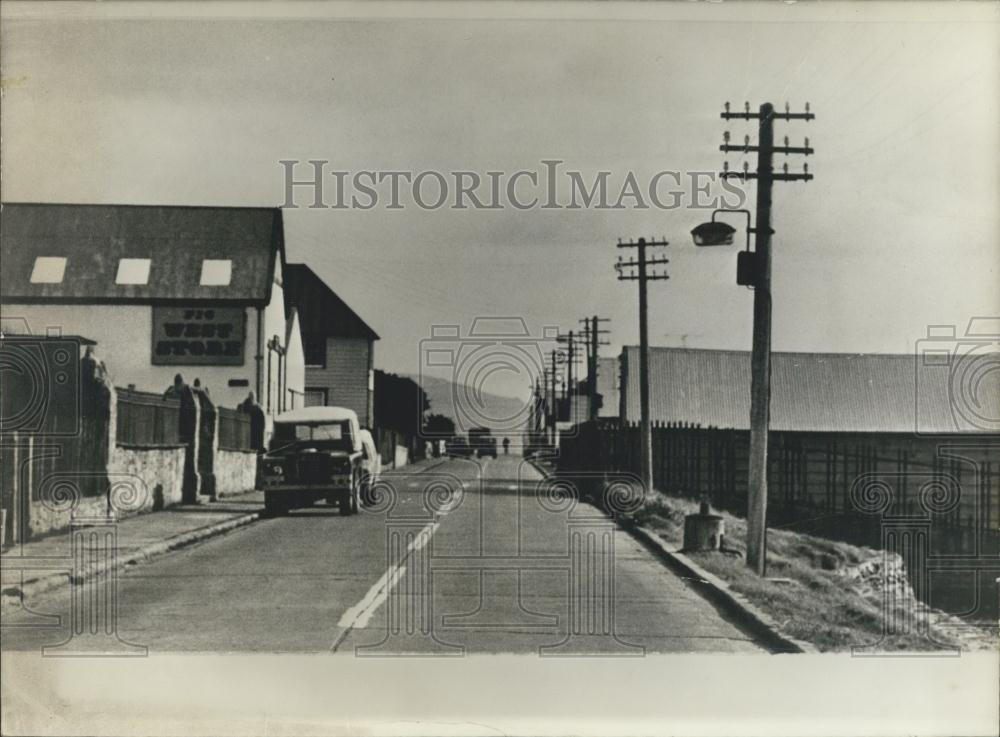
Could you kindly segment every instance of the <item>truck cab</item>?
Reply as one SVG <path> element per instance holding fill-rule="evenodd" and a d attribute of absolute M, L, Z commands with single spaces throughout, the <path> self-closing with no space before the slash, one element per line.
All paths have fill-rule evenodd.
<path fill-rule="evenodd" d="M 357 513 L 360 499 L 367 498 L 367 489 L 378 474 L 378 461 L 370 433 L 360 428 L 356 412 L 338 407 L 306 407 L 279 414 L 274 420 L 274 427 L 267 452 L 260 458 L 261 474 L 265 497 L 265 513 L 270 516 L 283 514 L 293 507 L 310 505 L 320 500 L 338 506 L 341 516 Z"/>

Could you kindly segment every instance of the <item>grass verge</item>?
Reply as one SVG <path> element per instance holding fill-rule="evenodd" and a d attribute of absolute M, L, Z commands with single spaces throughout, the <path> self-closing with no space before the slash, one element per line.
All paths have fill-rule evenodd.
<path fill-rule="evenodd" d="M 685 553 L 778 622 L 784 635 L 811 643 L 822 652 L 843 652 L 858 648 L 873 648 L 879 652 L 904 652 L 962 650 L 995 650 L 998 645 L 996 630 L 977 626 L 918 603 L 906 578 L 901 559 L 877 550 L 791 531 L 769 529 L 767 541 L 768 576 L 763 580 L 746 567 L 743 557 L 721 553 Z M 634 522 L 662 538 L 673 550 L 682 548 L 684 517 L 698 511 L 697 501 L 654 493 L 634 516 Z M 714 511 L 725 519 L 725 547 L 745 552 L 746 521 L 729 513 Z M 906 627 L 900 625 L 915 611 L 920 612 L 919 622 Z"/>

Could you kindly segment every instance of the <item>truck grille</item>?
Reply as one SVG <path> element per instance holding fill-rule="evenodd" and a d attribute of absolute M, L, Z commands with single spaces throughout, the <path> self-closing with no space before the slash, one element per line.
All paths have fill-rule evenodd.
<path fill-rule="evenodd" d="M 297 469 L 298 483 L 307 484 L 319 484 L 329 482 L 332 472 L 331 458 L 323 454 L 303 454 L 297 460 Z"/>

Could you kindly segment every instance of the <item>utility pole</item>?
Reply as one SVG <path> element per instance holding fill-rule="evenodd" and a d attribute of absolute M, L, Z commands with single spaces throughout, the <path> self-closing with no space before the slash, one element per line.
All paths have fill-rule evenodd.
<path fill-rule="evenodd" d="M 557 341 L 567 344 L 567 396 L 572 402 L 572 397 L 575 392 L 573 384 L 574 380 L 573 366 L 576 359 L 574 335 L 574 331 L 570 330 L 567 335 L 558 336 Z"/>
<path fill-rule="evenodd" d="M 647 282 L 653 280 L 665 280 L 669 278 L 665 271 L 660 273 L 647 273 L 647 267 L 668 264 L 668 259 L 661 257 L 647 257 L 646 248 L 665 247 L 668 243 L 665 238 L 659 241 L 652 237 L 648 243 L 643 237 L 634 242 L 623 243 L 619 238 L 618 248 L 637 248 L 637 257 L 624 262 L 620 256 L 615 266 L 619 280 L 637 280 L 639 285 L 640 372 L 641 451 L 640 456 L 642 481 L 646 490 L 653 490 L 652 467 L 652 443 L 649 402 Z M 630 271 L 624 274 L 626 267 Z"/>
<path fill-rule="evenodd" d="M 600 335 L 609 333 L 611 331 L 599 329 L 599 322 L 609 322 L 608 318 L 601 318 L 595 315 L 591 318 L 583 318 L 579 321 L 584 324 L 584 335 L 588 348 L 588 392 L 590 397 L 589 410 L 589 421 L 596 421 L 598 417 L 597 392 L 597 374 L 599 345 L 609 345 L 608 341 L 600 340 Z"/>
<path fill-rule="evenodd" d="M 558 359 L 561 354 L 557 349 L 550 352 L 551 360 L 551 368 L 546 370 L 547 378 L 550 378 L 550 394 L 548 424 L 550 429 L 549 438 L 553 447 L 555 446 L 557 430 L 558 414 L 558 404 L 559 400 L 557 390 L 557 382 L 559 373 L 557 367 Z"/>
<path fill-rule="evenodd" d="M 757 170 L 750 173 L 748 163 L 744 161 L 743 172 L 729 172 L 728 162 L 724 164 L 723 178 L 757 179 L 755 246 L 753 261 L 754 306 L 751 369 L 750 447 L 747 523 L 747 564 L 760 576 L 766 575 L 766 534 L 771 341 L 771 224 L 772 186 L 775 181 L 807 181 L 813 178 L 805 164 L 802 173 L 789 173 L 785 163 L 781 174 L 773 170 L 773 154 L 812 154 L 807 137 L 803 147 L 789 147 L 787 136 L 782 147 L 774 147 L 773 123 L 775 118 L 786 120 L 814 120 L 807 102 L 804 113 L 791 113 L 786 103 L 785 113 L 776 113 L 771 103 L 762 104 L 757 113 L 751 113 L 747 102 L 742 113 L 734 113 L 727 102 L 721 117 L 727 119 L 759 120 L 758 144 L 752 147 L 746 135 L 743 146 L 729 144 L 729 131 L 724 133 L 724 143 L 719 149 L 724 152 L 757 152 Z"/>
<path fill-rule="evenodd" d="M 579 358 L 577 347 L 578 342 L 577 340 L 578 336 L 572 329 L 565 335 L 561 335 L 557 337 L 557 341 L 566 344 L 567 348 L 565 353 L 567 369 L 566 374 L 566 385 L 565 394 L 568 411 L 568 420 L 572 423 L 575 419 L 574 411 L 575 404 L 574 399 L 577 394 L 576 380 L 574 371 L 575 365 Z"/>

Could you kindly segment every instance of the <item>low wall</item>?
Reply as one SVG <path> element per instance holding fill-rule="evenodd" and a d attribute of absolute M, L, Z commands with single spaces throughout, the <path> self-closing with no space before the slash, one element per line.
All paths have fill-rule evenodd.
<path fill-rule="evenodd" d="M 28 528 L 30 535 L 42 535 L 69 528 L 72 518 L 106 518 L 108 511 L 108 501 L 106 495 L 77 498 L 75 501 L 46 499 L 32 501 L 28 517 Z"/>
<path fill-rule="evenodd" d="M 255 451 L 241 451 L 220 449 L 216 451 L 215 464 L 215 491 L 217 496 L 224 496 L 247 492 L 254 489 L 256 473 L 257 455 Z"/>
<path fill-rule="evenodd" d="M 186 450 L 183 446 L 148 448 L 124 446 L 115 446 L 112 451 L 108 466 L 110 508 L 119 519 L 137 513 L 161 509 L 181 502 L 183 474 Z"/>
<path fill-rule="evenodd" d="M 73 518 L 106 518 L 113 514 L 117 519 L 179 503 L 181 499 L 181 484 L 185 450 L 181 447 L 136 448 L 114 446 L 111 451 L 106 473 L 57 471 L 50 474 L 40 468 L 33 480 L 29 478 L 29 487 L 36 490 L 28 511 L 28 529 L 31 535 L 43 535 L 68 528 Z M 85 475 L 94 478 L 95 484 L 81 482 Z"/>

